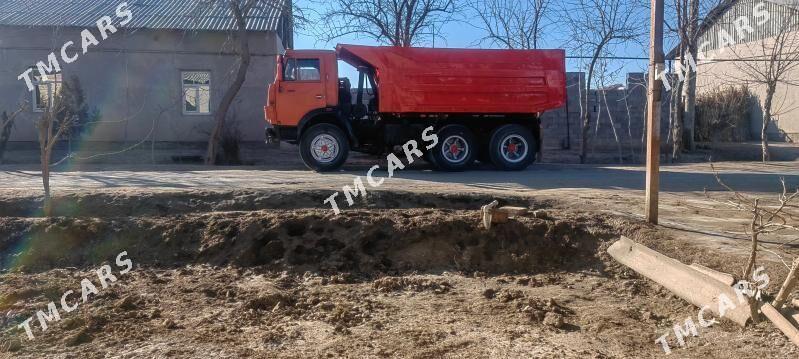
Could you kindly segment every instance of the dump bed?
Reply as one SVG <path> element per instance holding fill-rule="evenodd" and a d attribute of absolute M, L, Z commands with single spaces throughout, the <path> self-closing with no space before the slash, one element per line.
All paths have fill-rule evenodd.
<path fill-rule="evenodd" d="M 367 65 L 375 68 L 379 99 L 379 111 L 385 113 L 452 113 L 497 114 L 536 113 L 561 107 L 565 104 L 566 89 L 565 80 L 565 54 L 563 50 L 504 50 L 379 47 L 348 45 L 339 45 L 337 49 L 340 59 L 355 66 Z"/>

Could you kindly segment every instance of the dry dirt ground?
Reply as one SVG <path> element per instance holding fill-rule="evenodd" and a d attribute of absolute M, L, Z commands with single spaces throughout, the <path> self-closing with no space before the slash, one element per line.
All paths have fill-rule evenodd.
<path fill-rule="evenodd" d="M 386 358 L 624 358 L 667 357 L 655 340 L 670 331 L 671 357 L 748 358 L 797 358 L 799 351 L 767 321 L 743 330 L 727 321 L 701 331 L 681 348 L 673 335 L 673 326 L 697 315 L 698 309 L 613 261 L 604 251 L 622 234 L 687 263 L 695 262 L 739 275 L 746 255 L 745 217 L 705 198 L 701 190 L 709 174 L 697 175 L 694 167 L 677 167 L 666 175 L 662 226 L 649 226 L 640 220 L 642 202 L 637 169 L 610 167 L 549 167 L 522 173 L 519 180 L 500 181 L 505 174 L 482 172 L 467 174 L 468 180 L 447 182 L 450 176 L 411 171 L 337 216 L 322 205 L 322 200 L 351 180 L 351 174 L 320 176 L 299 171 L 242 173 L 226 171 L 166 172 L 71 172 L 56 175 L 56 218 L 39 217 L 40 198 L 25 169 L 0 172 L 0 178 L 17 178 L 0 187 L 0 357 L 19 358 L 300 358 L 317 357 Z M 729 163 L 720 166 L 732 182 L 753 195 L 775 198 L 771 182 L 781 174 L 795 187 L 797 165 L 786 162 L 769 168 Z M 773 294 L 788 272 L 776 255 L 788 258 L 799 254 L 790 237 L 768 237 L 769 251 L 761 260 L 772 281 L 767 291 Z M 538 211 L 485 231 L 480 225 L 479 207 L 496 197 L 504 204 L 530 207 Z M 32 341 L 16 326 L 53 302 L 61 309 L 61 296 L 71 289 L 66 303 L 80 305 L 43 331 L 37 319 L 31 321 Z M 117 280 L 104 288 L 97 272 L 106 263 Z M 129 273 L 116 256 L 123 251 L 133 264 Z M 83 278 L 97 289 L 81 299 Z M 234 178 L 251 178 L 252 189 Z M 563 189 L 545 180 L 560 178 Z M 203 183 L 218 185 L 197 191 Z"/>

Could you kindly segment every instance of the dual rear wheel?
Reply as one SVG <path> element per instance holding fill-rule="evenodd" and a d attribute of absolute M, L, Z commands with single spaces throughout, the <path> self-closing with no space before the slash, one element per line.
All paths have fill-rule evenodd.
<path fill-rule="evenodd" d="M 515 124 L 507 124 L 499 127 L 492 132 L 486 148 L 481 148 L 473 133 L 467 127 L 460 125 L 449 125 L 442 128 L 438 131 L 439 143 L 428 153 L 428 159 L 438 168 L 445 171 L 463 171 L 473 164 L 478 155 L 478 151 L 482 152 L 480 157 L 489 159 L 498 169 L 509 171 L 516 171 L 526 169 L 534 162 L 538 148 L 536 140 L 531 131 L 523 126 Z"/>
<path fill-rule="evenodd" d="M 466 127 L 461 125 L 447 125 L 438 130 L 437 134 L 438 138 L 438 144 L 429 151 L 428 159 L 438 168 L 445 171 L 461 171 L 466 169 L 472 165 L 475 161 L 478 147 L 474 136 L 470 130 Z"/>
<path fill-rule="evenodd" d="M 514 124 L 508 124 L 500 127 L 493 131 L 489 142 L 487 151 L 490 157 L 491 162 L 499 169 L 510 171 L 516 171 L 523 170 L 530 166 L 535 160 L 538 148 L 537 141 L 530 130 L 520 125 Z"/>

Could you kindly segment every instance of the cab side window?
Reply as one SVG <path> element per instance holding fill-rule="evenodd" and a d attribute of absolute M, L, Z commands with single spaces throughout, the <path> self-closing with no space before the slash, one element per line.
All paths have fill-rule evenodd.
<path fill-rule="evenodd" d="M 301 81 L 321 81 L 320 60 L 318 59 L 301 59 L 297 61 L 297 65 L 299 76 Z"/>
<path fill-rule="evenodd" d="M 320 59 L 287 59 L 285 64 L 283 77 L 284 81 L 321 81 L 321 74 Z"/>

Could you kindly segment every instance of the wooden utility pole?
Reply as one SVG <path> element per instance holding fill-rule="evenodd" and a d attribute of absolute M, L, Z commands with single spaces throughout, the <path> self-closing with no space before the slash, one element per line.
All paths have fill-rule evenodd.
<path fill-rule="evenodd" d="M 651 0 L 651 14 L 650 55 L 647 124 L 647 144 L 646 197 L 646 216 L 648 223 L 658 224 L 658 213 L 660 180 L 659 176 L 660 154 L 660 128 L 661 118 L 662 76 L 664 76 L 665 66 L 663 46 L 664 0 Z"/>

